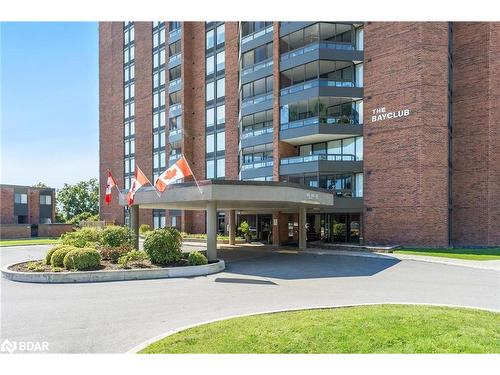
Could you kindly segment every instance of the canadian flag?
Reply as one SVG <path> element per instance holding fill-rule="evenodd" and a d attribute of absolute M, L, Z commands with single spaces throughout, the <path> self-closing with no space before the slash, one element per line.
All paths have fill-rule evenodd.
<path fill-rule="evenodd" d="M 110 171 L 108 169 L 108 175 L 106 188 L 105 193 L 105 202 L 108 206 L 110 204 L 112 197 L 112 189 L 113 187 L 117 187 L 116 183 Z"/>
<path fill-rule="evenodd" d="M 192 171 L 183 155 L 175 164 L 170 167 L 157 178 L 155 182 L 155 187 L 159 192 L 163 192 L 167 186 L 180 179 L 189 176 L 193 175 Z"/>
<path fill-rule="evenodd" d="M 148 183 L 151 184 L 147 177 L 144 174 L 136 164 L 135 167 L 134 177 L 132 180 L 131 186 L 127 196 L 128 206 L 132 205 L 134 201 L 134 197 L 137 191 L 143 186 Z"/>

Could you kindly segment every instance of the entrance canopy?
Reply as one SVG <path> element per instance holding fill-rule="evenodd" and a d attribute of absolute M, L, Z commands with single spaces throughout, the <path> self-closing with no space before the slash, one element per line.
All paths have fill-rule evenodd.
<path fill-rule="evenodd" d="M 136 235 L 136 247 L 138 247 L 138 231 L 139 227 L 138 216 L 139 208 L 150 209 L 206 210 L 207 246 L 207 256 L 209 261 L 217 261 L 217 210 L 229 210 L 229 230 L 230 244 L 234 244 L 236 228 L 235 217 L 235 210 L 269 212 L 278 211 L 299 213 L 299 248 L 306 249 L 306 216 L 307 210 L 318 210 L 322 208 L 332 208 L 334 203 L 334 196 L 331 191 L 325 189 L 311 188 L 297 184 L 282 182 L 235 181 L 221 180 L 207 180 L 199 182 L 199 187 L 193 182 L 170 185 L 159 197 L 154 187 L 141 188 L 134 196 L 134 203 L 130 208 L 130 224 Z M 127 205 L 126 201 L 123 196 L 120 200 L 120 205 Z M 277 227 L 273 223 L 273 230 L 278 231 Z"/>
<path fill-rule="evenodd" d="M 218 210 L 228 210 L 232 209 L 250 211 L 275 210 L 295 212 L 302 206 L 309 209 L 318 208 L 332 208 L 334 197 L 331 191 L 325 189 L 311 188 L 297 184 L 281 182 L 236 181 L 219 180 L 199 181 L 200 189 L 192 182 L 170 185 L 159 197 L 153 187 L 143 187 L 135 194 L 134 204 L 146 209 L 171 209 L 194 210 L 205 210 L 209 201 L 216 201 Z M 119 204 L 123 205 L 127 204 L 125 199 L 121 199 Z"/>

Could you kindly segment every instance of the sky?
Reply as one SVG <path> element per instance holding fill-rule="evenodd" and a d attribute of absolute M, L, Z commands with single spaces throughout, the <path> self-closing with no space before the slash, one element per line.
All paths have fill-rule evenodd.
<path fill-rule="evenodd" d="M 60 188 L 65 183 L 71 184 L 91 178 L 98 178 L 98 23 L 80 22 L 71 23 L 51 22 L 4 23 L 0 24 L 0 79 L 1 159 L 0 182 L 5 184 L 32 185 L 42 182 L 51 187 Z"/>

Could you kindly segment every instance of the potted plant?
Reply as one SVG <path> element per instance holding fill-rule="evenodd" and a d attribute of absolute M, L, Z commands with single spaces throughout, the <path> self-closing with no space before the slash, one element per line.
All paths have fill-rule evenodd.
<path fill-rule="evenodd" d="M 246 221 L 242 221 L 237 229 L 241 232 L 247 243 L 250 243 L 251 241 L 250 226 Z"/>

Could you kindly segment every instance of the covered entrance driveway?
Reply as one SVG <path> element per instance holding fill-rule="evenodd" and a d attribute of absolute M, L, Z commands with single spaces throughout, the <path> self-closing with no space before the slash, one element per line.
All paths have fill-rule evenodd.
<path fill-rule="evenodd" d="M 141 188 L 135 195 L 134 203 L 130 208 L 130 225 L 136 234 L 136 242 L 138 246 L 139 208 L 150 209 L 206 210 L 207 226 L 207 256 L 209 261 L 215 261 L 217 257 L 217 210 L 229 210 L 229 230 L 230 244 L 235 244 L 236 226 L 236 210 L 243 210 L 247 212 L 285 212 L 298 213 L 299 219 L 299 249 L 306 249 L 306 218 L 307 212 L 317 212 L 321 209 L 333 208 L 334 198 L 332 192 L 325 189 L 311 188 L 296 184 L 283 182 L 259 182 L 215 180 L 199 181 L 199 187 L 193 182 L 172 185 L 159 197 L 154 187 Z M 277 219 L 273 219 L 273 232 L 278 233 L 279 229 Z M 121 198 L 120 205 L 127 205 L 125 199 Z"/>

